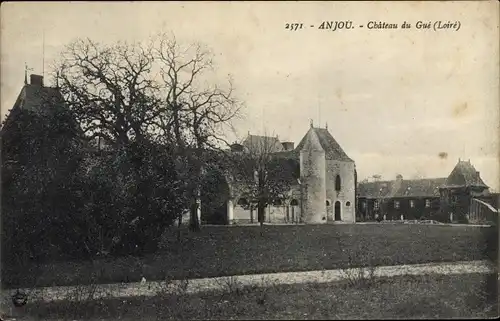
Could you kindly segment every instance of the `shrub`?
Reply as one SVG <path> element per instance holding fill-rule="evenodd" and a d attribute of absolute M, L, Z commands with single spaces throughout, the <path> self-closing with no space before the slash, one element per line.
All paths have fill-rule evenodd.
<path fill-rule="evenodd" d="M 369 249 L 369 247 L 362 241 L 359 242 L 355 248 L 344 246 L 343 242 L 340 236 L 336 236 L 339 248 L 342 254 L 347 256 L 347 266 L 342 269 L 343 273 L 348 285 L 352 287 L 368 287 L 372 286 L 375 280 L 375 275 L 376 269 L 373 254 Z"/>
<path fill-rule="evenodd" d="M 162 304 L 157 306 L 157 314 L 159 319 L 172 318 L 178 320 L 185 319 L 184 315 L 189 307 L 189 299 L 188 295 L 189 279 L 185 278 L 178 280 L 174 280 L 168 275 L 160 284 L 160 286 L 157 291 L 157 297 L 161 300 Z"/>

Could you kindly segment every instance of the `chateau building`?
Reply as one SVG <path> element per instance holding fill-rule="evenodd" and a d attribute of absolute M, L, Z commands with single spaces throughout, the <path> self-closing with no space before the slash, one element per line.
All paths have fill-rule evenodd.
<path fill-rule="evenodd" d="M 358 206 L 357 221 L 368 221 L 376 219 L 395 220 L 432 219 L 445 222 L 472 223 L 494 222 L 494 212 L 500 204 L 498 194 L 490 193 L 489 188 L 484 182 L 470 161 L 463 161 L 459 159 L 456 165 L 448 177 L 439 178 L 406 180 L 400 175 L 391 181 L 360 182 L 358 189 Z"/>
<path fill-rule="evenodd" d="M 232 150 L 247 153 L 254 153 L 260 151 L 270 154 L 291 165 L 291 169 L 294 173 L 289 179 L 289 190 L 283 202 L 267 206 L 265 221 L 272 223 L 309 223 L 318 224 L 332 222 L 355 222 L 355 206 L 356 174 L 355 163 L 347 155 L 327 129 L 315 127 L 311 124 L 310 128 L 295 148 L 293 142 L 280 142 L 278 137 L 248 135 L 241 145 L 233 145 Z M 246 199 L 244 195 L 232 194 L 229 201 L 228 216 L 229 223 L 241 223 L 254 221 L 254 213 L 255 208 L 251 206 L 252 200 Z M 232 185 L 237 185 L 241 183 L 234 181 Z"/>
<path fill-rule="evenodd" d="M 395 180 L 387 181 L 361 182 L 358 187 L 358 206 L 357 221 L 370 221 L 378 218 L 388 220 L 415 219 L 429 218 L 436 214 L 439 210 L 439 187 L 443 185 L 447 178 L 417 179 L 405 179 L 399 174 Z"/>
<path fill-rule="evenodd" d="M 476 223 L 487 221 L 493 221 L 492 212 L 484 203 L 489 204 L 498 210 L 498 195 L 489 192 L 489 188 L 482 179 L 479 173 L 469 161 L 463 161 L 459 159 L 457 164 L 448 177 L 445 182 L 440 188 L 440 206 L 442 211 L 451 214 L 451 220 L 454 221 Z"/>
<path fill-rule="evenodd" d="M 7 130 L 15 121 L 16 112 L 22 110 L 28 110 L 34 112 L 41 112 L 54 111 L 54 108 L 61 105 L 63 98 L 58 88 L 44 86 L 44 76 L 32 74 L 30 77 L 30 82 L 28 82 L 27 75 L 25 75 L 24 85 L 21 90 L 12 108 L 6 118 L 2 127 L 2 133 Z"/>
<path fill-rule="evenodd" d="M 282 182 L 287 187 L 279 199 L 275 199 L 266 206 L 264 220 L 268 223 L 298 223 L 315 224 L 368 221 L 378 218 L 388 220 L 434 219 L 441 221 L 477 223 L 495 221 L 494 214 L 500 206 L 500 194 L 490 193 L 489 189 L 470 161 L 459 160 L 448 177 L 424 179 L 405 179 L 399 174 L 395 180 L 357 183 L 356 164 L 344 151 L 327 128 L 314 127 L 311 122 L 310 127 L 296 147 L 294 142 L 281 142 L 278 137 L 262 136 L 248 134 L 241 144 L 232 144 L 230 153 L 252 154 L 254 155 L 265 154 L 281 163 L 282 170 L 275 179 Z M 255 195 L 250 195 L 243 191 L 251 189 L 249 185 L 257 183 L 251 179 L 240 181 L 227 173 L 220 174 L 209 188 L 218 189 L 216 198 L 211 192 L 201 196 L 199 216 L 202 222 L 209 224 L 237 224 L 257 222 L 257 215 Z M 27 110 L 38 112 L 55 111 L 54 107 L 63 105 L 63 99 L 58 88 L 44 86 L 43 77 L 38 75 L 30 75 L 30 83 L 25 75 L 25 82 L 16 101 L 1 130 L 2 136 L 15 122 L 16 111 Z M 101 141 L 98 149 L 104 148 Z"/>

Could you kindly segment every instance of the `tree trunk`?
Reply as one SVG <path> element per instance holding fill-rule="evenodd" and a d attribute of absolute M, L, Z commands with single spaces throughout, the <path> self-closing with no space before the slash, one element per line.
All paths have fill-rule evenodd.
<path fill-rule="evenodd" d="M 258 220 L 259 222 L 261 227 L 263 227 L 263 224 L 265 220 L 265 203 L 261 201 L 259 201 L 258 206 Z M 261 233 L 262 235 L 262 230 Z"/>
<path fill-rule="evenodd" d="M 199 204 L 198 204 L 196 199 L 195 198 L 192 202 L 192 204 L 190 210 L 190 215 L 189 228 L 192 232 L 193 231 L 197 232 L 201 230 L 200 225 L 200 224 L 197 213 Z"/>
<path fill-rule="evenodd" d="M 178 221 L 177 236 L 177 240 L 180 244 L 181 238 L 181 233 L 182 217 L 182 212 L 180 216 L 179 214 Z"/>
<path fill-rule="evenodd" d="M 202 172 L 202 167 L 199 163 L 201 159 L 200 149 L 196 148 L 194 158 L 192 154 L 188 154 L 188 161 L 193 171 L 190 184 L 191 196 L 190 218 L 189 225 L 190 230 L 195 231 L 201 231 L 200 222 L 197 213 L 199 205 L 198 201 L 201 197 L 201 192 L 200 188 Z"/>
<path fill-rule="evenodd" d="M 258 221 L 259 223 L 263 223 L 265 219 L 265 207 L 263 205 L 259 204 L 257 209 L 258 211 Z"/>
<path fill-rule="evenodd" d="M 260 224 L 260 233 L 262 237 L 263 235 L 263 225 L 265 218 L 265 207 L 259 203 L 258 208 L 258 220 Z"/>

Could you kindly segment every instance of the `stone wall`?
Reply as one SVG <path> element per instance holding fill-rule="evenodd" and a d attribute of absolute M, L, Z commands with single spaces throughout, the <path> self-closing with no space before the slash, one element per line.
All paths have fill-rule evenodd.
<path fill-rule="evenodd" d="M 300 178 L 302 186 L 302 218 L 305 223 L 326 223 L 326 182 L 325 171 L 326 167 L 325 152 L 317 150 L 303 150 L 300 154 Z"/>
<path fill-rule="evenodd" d="M 354 174 L 355 166 L 355 162 L 347 162 L 332 160 L 326 160 L 326 197 L 330 202 L 330 206 L 328 206 L 328 220 L 335 220 L 335 202 L 340 202 L 341 221 L 346 222 L 355 222 L 355 178 Z M 336 176 L 339 175 L 341 180 L 341 187 L 340 191 L 336 191 L 335 186 Z"/>
<path fill-rule="evenodd" d="M 280 224 L 293 223 L 297 223 L 301 213 L 299 205 L 291 205 L 287 204 L 282 206 L 267 206 L 265 212 L 266 214 L 265 219 L 265 223 L 275 223 Z M 252 223 L 250 211 L 249 209 L 246 209 L 236 204 L 233 211 L 234 215 L 231 224 L 247 224 Z M 258 224 L 257 215 L 257 210 L 253 210 L 253 223 Z"/>

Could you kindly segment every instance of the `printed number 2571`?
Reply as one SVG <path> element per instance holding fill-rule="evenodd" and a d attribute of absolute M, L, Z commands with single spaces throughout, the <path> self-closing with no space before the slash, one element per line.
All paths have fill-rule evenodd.
<path fill-rule="evenodd" d="M 303 28 L 303 24 L 301 23 L 288 23 L 286 24 L 285 25 L 285 29 L 289 29 L 291 31 L 295 31 L 299 29 L 301 29 Z"/>

